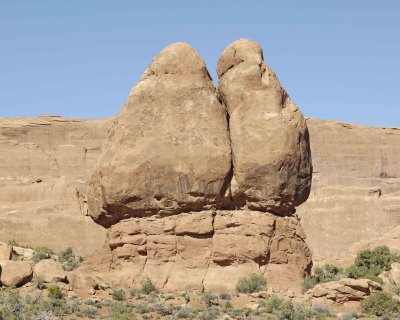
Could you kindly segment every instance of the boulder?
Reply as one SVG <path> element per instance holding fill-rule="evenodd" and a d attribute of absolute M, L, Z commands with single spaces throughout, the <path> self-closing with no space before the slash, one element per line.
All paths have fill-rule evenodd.
<path fill-rule="evenodd" d="M 16 247 L 14 246 L 12 249 L 14 253 L 18 256 L 19 259 L 23 260 L 30 261 L 34 254 L 34 250 L 30 248 Z"/>
<path fill-rule="evenodd" d="M 35 276 L 39 277 L 44 281 L 42 282 L 48 283 L 65 282 L 66 280 L 66 273 L 63 269 L 60 263 L 54 260 L 50 259 L 45 259 L 40 261 L 35 265 L 33 269 Z"/>
<path fill-rule="evenodd" d="M 1 242 L 0 243 L 0 260 L 10 260 L 12 256 L 12 246 L 7 243 Z"/>
<path fill-rule="evenodd" d="M 376 291 L 381 291 L 382 287 L 379 283 L 366 279 L 350 279 L 346 278 L 338 281 L 334 281 L 316 285 L 316 286 L 308 291 L 307 294 L 310 298 L 314 306 L 324 306 L 336 311 L 359 311 L 361 305 L 358 303 Z"/>
<path fill-rule="evenodd" d="M 312 169 L 308 130 L 305 119 L 300 111 L 290 99 L 287 93 L 283 88 L 271 68 L 264 63 L 262 50 L 257 43 L 246 39 L 240 39 L 227 47 L 223 52 L 219 60 L 217 69 L 219 80 L 218 90 L 222 100 L 229 114 L 229 125 L 233 159 L 233 176 L 231 186 L 232 197 L 236 207 L 247 207 L 248 209 L 272 212 L 281 215 L 290 214 L 295 211 L 295 207 L 306 201 L 309 195 L 311 184 Z"/>
<path fill-rule="evenodd" d="M 32 277 L 32 267 L 30 263 L 26 261 L 13 261 L 0 261 L 1 273 L 0 279 L 1 285 L 8 287 L 13 286 L 19 287 L 31 281 Z"/>
<path fill-rule="evenodd" d="M 176 43 L 167 47 L 151 62 L 140 81 L 132 90 L 127 101 L 121 110 L 108 137 L 91 179 L 88 191 L 88 211 L 95 221 L 104 226 L 109 227 L 123 218 L 147 216 L 157 214 L 167 214 L 200 210 L 215 207 L 223 207 L 229 205 L 229 184 L 231 164 L 229 134 L 225 110 L 219 101 L 211 78 L 202 59 L 194 49 L 185 43 Z"/>

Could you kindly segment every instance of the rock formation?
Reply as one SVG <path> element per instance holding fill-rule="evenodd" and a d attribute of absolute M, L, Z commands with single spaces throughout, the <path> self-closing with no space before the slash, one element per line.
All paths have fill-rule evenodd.
<path fill-rule="evenodd" d="M 314 170 L 312 188 L 310 198 L 298 208 L 298 213 L 301 218 L 303 228 L 307 236 L 307 242 L 313 254 L 313 260 L 322 263 L 329 262 L 346 264 L 352 260 L 361 249 L 372 248 L 381 245 L 387 245 L 393 250 L 400 250 L 400 164 L 398 154 L 400 147 L 400 129 L 391 128 L 377 128 L 355 125 L 333 121 L 326 121 L 310 119 L 307 122 L 310 131 Z"/>
<path fill-rule="evenodd" d="M 373 293 L 382 290 L 382 286 L 378 283 L 367 279 L 353 279 L 345 278 L 338 281 L 334 281 L 317 285 L 312 289 L 307 292 L 312 302 L 315 307 L 322 306 L 328 307 L 330 310 L 339 311 L 361 311 L 360 308 L 359 302 Z"/>
<path fill-rule="evenodd" d="M 35 246 L 47 246 L 57 251 L 70 246 L 74 248 L 78 254 L 84 255 L 99 248 L 105 238 L 105 231 L 87 216 L 86 201 L 85 197 L 87 181 L 92 171 L 93 166 L 99 155 L 111 121 L 107 120 L 81 120 L 47 116 L 38 118 L 0 119 L 0 241 L 14 240 L 22 245 Z"/>
<path fill-rule="evenodd" d="M 308 199 L 312 170 L 307 127 L 301 112 L 292 103 L 272 72 L 263 62 L 261 50 L 256 43 L 242 39 L 227 48 L 222 55 L 218 67 L 221 80 L 219 91 L 222 97 L 222 103 L 203 61 L 194 49 L 183 43 L 170 45 L 154 58 L 139 82 L 132 90 L 127 101 L 115 121 L 91 179 L 88 191 L 88 211 L 95 221 L 109 229 L 103 257 L 110 257 L 102 271 L 98 259 L 87 263 L 81 270 L 93 268 L 113 285 L 132 287 L 147 275 L 161 288 L 169 291 L 182 290 L 233 290 L 239 278 L 254 273 L 267 275 L 270 287 L 299 289 L 302 281 L 311 270 L 311 256 L 298 220 L 293 214 L 296 206 Z M 243 53 L 243 63 L 228 66 L 232 46 Z M 248 68 L 253 72 L 247 79 L 244 75 Z M 246 101 L 245 96 L 255 96 Z M 239 87 L 242 95 L 236 95 Z"/>
<path fill-rule="evenodd" d="M 308 130 L 305 120 L 299 109 L 296 107 L 280 84 L 274 72 L 264 63 L 262 50 L 257 43 L 246 39 L 241 39 L 228 46 L 222 54 L 218 62 L 219 92 L 229 114 L 229 124 L 233 158 L 233 176 L 231 187 L 233 201 L 240 207 L 245 206 L 251 209 L 272 212 L 280 215 L 293 213 L 296 207 L 307 199 L 310 191 L 312 170 Z"/>
<path fill-rule="evenodd" d="M 132 90 L 126 103 L 119 114 L 109 136 L 88 190 L 89 212 L 96 221 L 104 226 L 109 227 L 123 218 L 196 211 L 214 207 L 218 208 L 223 207 L 227 201 L 230 172 L 230 146 L 225 112 L 218 100 L 214 87 L 203 60 L 193 48 L 183 42 L 167 46 L 152 62 L 137 85 Z"/>
<path fill-rule="evenodd" d="M 75 273 L 72 282 L 86 286 L 106 285 L 99 275 L 119 270 L 121 275 L 116 281 L 131 284 L 135 271 L 129 261 L 139 261 L 144 270 L 166 288 L 178 287 L 176 268 L 198 272 L 194 277 L 198 282 L 189 285 L 208 288 L 215 277 L 213 273 L 232 281 L 258 268 L 274 284 L 274 275 L 287 271 L 285 282 L 290 282 L 289 274 L 298 276 L 311 261 L 298 220 L 291 213 L 307 194 L 308 176 L 301 177 L 309 168 L 307 144 L 290 151 L 287 135 L 291 129 L 293 136 L 307 141 L 307 132 L 299 112 L 293 107 L 270 69 L 263 64 L 259 47 L 254 43 L 242 40 L 225 49 L 218 66 L 220 85 L 217 94 L 201 59 L 191 48 L 183 44 L 155 59 L 156 64 L 149 67 L 138 87 L 134 89 L 118 119 L 85 120 L 44 117 L 20 119 L 0 119 L 0 240 L 6 242 L 13 239 L 24 245 L 49 247 L 56 251 L 72 246 L 79 256 L 101 249 L 106 239 L 112 244 L 102 249 L 101 256 L 95 254 L 87 258 L 86 271 L 99 270 L 97 275 Z M 400 164 L 397 151 L 400 147 L 400 129 L 359 126 L 339 122 L 307 119 L 314 169 L 310 198 L 297 208 L 308 245 L 317 263 L 351 261 L 359 250 L 383 244 L 400 251 Z M 187 129 L 174 144 L 149 125 L 155 136 L 152 141 L 146 131 L 139 135 L 141 145 L 146 148 L 144 163 L 134 153 L 124 160 L 131 166 L 129 172 L 137 174 L 142 184 L 133 187 L 132 199 L 125 198 L 118 202 L 118 196 L 104 189 L 106 195 L 93 202 L 101 211 L 90 211 L 97 221 L 111 227 L 107 230 L 88 217 L 85 193 L 94 166 L 111 127 L 112 129 L 96 172 L 111 170 L 104 163 L 118 163 L 121 153 L 114 159 L 107 158 L 116 138 L 111 134 L 135 134 L 129 122 L 123 118 L 138 111 L 144 121 L 163 123 L 163 133 L 168 128 L 169 138 Z M 150 178 L 145 171 L 135 171 L 130 157 L 143 166 L 157 163 L 158 148 L 165 180 L 175 176 L 177 182 L 168 184 L 168 190 L 158 189 L 143 182 Z M 195 231 L 191 234 L 167 227 L 157 236 L 152 229 L 155 220 L 164 225 L 188 225 Z M 261 233 L 253 221 L 253 215 L 259 223 L 280 230 L 278 226 L 287 225 L 279 234 Z M 269 169 L 263 161 L 271 161 L 275 167 L 281 151 L 283 156 L 281 174 Z M 207 124 L 192 104 L 199 104 L 205 113 L 212 116 L 215 122 Z M 229 214 L 234 224 L 220 229 L 215 222 Z M 169 267 L 158 274 L 149 270 L 165 260 Z M 182 66 L 176 61 L 182 61 L 190 74 L 180 75 L 170 70 Z M 2 260 L 10 259 L 10 246 L 4 245 L 0 248 Z M 299 253 L 302 258 L 299 269 L 293 264 L 293 271 L 287 270 Z M 289 167 L 293 170 L 284 190 L 281 183 Z M 103 178 L 91 182 L 91 195 L 96 189 L 96 183 L 100 181 L 106 186 L 110 182 Z M 241 245 L 236 245 L 237 255 L 230 258 L 235 236 Z M 277 149 L 273 156 L 267 151 L 280 143 L 288 149 Z M 173 80 L 183 94 L 167 91 L 167 85 L 174 89 Z M 21 257 L 32 255 L 31 249 L 19 249 Z M 129 140 L 120 140 L 122 149 L 130 150 L 127 143 L 134 143 Z M 114 215 L 114 205 L 122 208 L 123 216 Z M 140 232 L 121 228 L 139 224 Z M 151 96 L 151 100 L 141 101 L 138 92 Z M 162 109 L 164 98 L 174 113 Z M 248 252 L 247 241 L 254 241 L 254 251 Z M 181 155 L 178 162 L 171 162 L 172 153 Z M 286 131 L 275 128 L 276 121 L 281 121 Z M 252 93 L 248 96 L 238 89 L 239 85 Z M 268 138 L 271 133 L 268 128 L 277 130 L 272 140 Z M 199 119 L 201 131 L 192 116 L 193 112 Z M 188 53 L 184 58 L 176 56 L 182 50 Z M 137 244 L 131 241 L 140 234 L 142 238 Z M 135 118 L 131 122 L 140 127 L 141 122 Z M 293 119 L 298 119 L 298 126 L 292 126 Z M 193 258 L 198 249 L 203 255 Z M 154 86 L 164 93 L 158 96 Z M 135 192 L 141 192 L 141 199 L 135 197 Z M 260 100 L 269 102 L 263 108 Z M 191 123 L 195 128 L 182 126 Z M 265 249 L 264 259 L 259 253 Z M 194 260 L 198 265 L 190 269 Z M 175 246 L 168 241 L 177 240 Z M 169 128 L 168 121 L 175 122 Z M 116 183 L 116 191 L 122 191 Z M 297 151 L 303 159 L 296 157 Z"/>

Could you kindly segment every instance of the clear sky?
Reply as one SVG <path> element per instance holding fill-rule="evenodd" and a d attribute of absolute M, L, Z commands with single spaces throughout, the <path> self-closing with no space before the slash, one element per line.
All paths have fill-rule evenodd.
<path fill-rule="evenodd" d="M 259 1 L 245 0 L 181 1 L 85 0 L 0 0 L 0 117 L 34 116 L 48 114 L 69 117 L 99 118 L 115 115 L 123 104 L 131 88 L 138 80 L 152 58 L 168 44 L 179 41 L 188 42 L 201 54 L 216 82 L 216 63 L 224 47 L 238 38 L 245 37 L 258 41 L 263 47 L 265 60 L 275 71 L 284 87 L 306 116 L 311 117 L 390 127 L 400 127 L 400 106 L 398 98 L 400 91 L 400 0 L 270 0 Z"/>

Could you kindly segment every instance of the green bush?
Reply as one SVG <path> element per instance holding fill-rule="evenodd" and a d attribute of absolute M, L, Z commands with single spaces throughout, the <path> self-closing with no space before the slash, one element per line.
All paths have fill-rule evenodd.
<path fill-rule="evenodd" d="M 34 253 L 32 257 L 32 260 L 35 264 L 42 260 L 51 258 L 52 254 L 53 256 L 53 251 L 50 249 L 46 247 L 38 247 L 34 249 Z"/>
<path fill-rule="evenodd" d="M 310 289 L 317 285 L 317 284 L 340 280 L 340 279 L 344 277 L 343 270 L 343 269 L 331 264 L 327 264 L 323 266 L 315 268 L 314 274 L 308 279 L 305 280 L 303 284 L 303 292 L 305 292 Z"/>
<path fill-rule="evenodd" d="M 382 280 L 378 277 L 381 273 L 385 271 L 389 271 L 393 262 L 400 262 L 400 256 L 391 253 L 387 246 L 382 246 L 376 248 L 372 250 L 366 250 L 359 252 L 355 260 L 354 264 L 347 269 L 347 274 L 349 278 L 357 279 L 364 278 L 372 280 L 377 282 L 382 283 Z"/>
<path fill-rule="evenodd" d="M 85 308 L 81 310 L 81 314 L 86 317 L 90 318 L 94 318 L 99 314 L 97 308 L 92 306 L 86 306 Z"/>
<path fill-rule="evenodd" d="M 246 294 L 252 293 L 259 292 L 267 289 L 267 282 L 265 278 L 261 275 L 259 275 L 255 273 L 253 273 L 248 277 L 239 279 L 239 280 L 236 286 L 236 291 L 239 293 L 248 293 Z"/>
<path fill-rule="evenodd" d="M 218 298 L 216 296 L 209 292 L 205 292 L 207 293 L 203 293 L 201 297 L 201 301 L 208 307 L 210 307 L 214 305 L 218 305 Z"/>
<path fill-rule="evenodd" d="M 110 320 L 131 320 L 133 319 L 131 315 L 132 309 L 132 305 L 128 302 L 113 302 L 111 305 L 110 315 L 109 313 Z"/>
<path fill-rule="evenodd" d="M 151 309 L 145 304 L 139 304 L 135 305 L 135 307 L 136 311 L 140 314 L 145 314 L 151 312 Z"/>
<path fill-rule="evenodd" d="M 231 300 L 231 295 L 227 293 L 220 293 L 219 298 L 222 300 Z"/>
<path fill-rule="evenodd" d="M 49 298 L 54 299 L 60 299 L 64 296 L 63 295 L 60 289 L 57 285 L 53 284 L 54 285 L 50 285 L 47 290 Z"/>
<path fill-rule="evenodd" d="M 149 277 L 145 277 L 141 282 L 140 293 L 147 294 L 147 295 L 153 293 L 158 292 L 158 290 Z"/>
<path fill-rule="evenodd" d="M 13 288 L 7 288 L 0 292 L 0 320 L 7 320 L 50 319 L 58 319 L 57 316 L 63 316 L 74 311 L 66 302 L 64 299 L 55 299 L 45 300 L 40 297 L 42 296 L 32 296 L 28 295 L 24 297 L 21 297 L 17 290 Z"/>
<path fill-rule="evenodd" d="M 400 316 L 400 301 L 392 297 L 390 293 L 384 292 L 379 292 L 370 296 L 361 302 L 362 311 L 368 314 L 377 316 L 381 317 L 382 316 Z"/>
<path fill-rule="evenodd" d="M 118 289 L 120 290 L 113 289 L 112 295 L 112 299 L 118 301 L 123 301 L 125 300 L 126 292 L 122 289 Z"/>
<path fill-rule="evenodd" d="M 69 271 L 71 271 L 75 269 L 82 263 L 83 259 L 81 256 L 75 256 L 71 247 L 68 247 L 68 248 L 58 254 L 58 259 L 62 266 L 64 270 Z"/>

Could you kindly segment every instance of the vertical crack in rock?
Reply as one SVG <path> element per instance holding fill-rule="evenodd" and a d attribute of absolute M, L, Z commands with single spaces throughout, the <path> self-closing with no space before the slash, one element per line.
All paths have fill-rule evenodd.
<path fill-rule="evenodd" d="M 211 245 L 210 255 L 206 264 L 206 270 L 203 278 L 201 282 L 202 287 L 202 292 L 204 292 L 205 291 L 204 282 L 206 278 L 210 267 L 210 263 L 211 263 L 214 251 L 214 245 L 215 237 L 214 239 L 215 231 L 214 223 L 215 221 L 215 217 L 217 213 L 214 211 L 212 214 L 212 222 Z"/>

